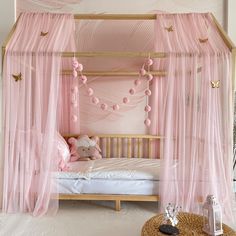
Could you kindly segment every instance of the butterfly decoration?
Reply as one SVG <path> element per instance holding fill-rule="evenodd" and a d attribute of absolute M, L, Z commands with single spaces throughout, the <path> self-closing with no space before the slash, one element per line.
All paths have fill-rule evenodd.
<path fill-rule="evenodd" d="M 43 37 L 47 35 L 48 33 L 49 32 L 45 32 L 41 31 L 40 36 L 44 36 Z"/>
<path fill-rule="evenodd" d="M 165 27 L 165 29 L 169 32 L 173 32 L 173 26 L 172 25 L 168 27 Z"/>
<path fill-rule="evenodd" d="M 216 81 L 211 81 L 211 84 L 212 88 L 219 88 L 220 82 L 220 80 Z"/>
<path fill-rule="evenodd" d="M 203 38 L 205 39 L 199 38 L 199 42 L 202 43 L 204 43 L 208 41 L 208 38 Z"/>
<path fill-rule="evenodd" d="M 18 74 L 12 74 L 12 76 L 15 80 L 16 82 L 20 80 L 22 80 L 22 76 L 21 72 Z"/>

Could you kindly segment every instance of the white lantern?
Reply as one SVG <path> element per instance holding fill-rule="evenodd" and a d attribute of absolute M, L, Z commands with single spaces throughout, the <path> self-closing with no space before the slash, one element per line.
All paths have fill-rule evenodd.
<path fill-rule="evenodd" d="M 222 223 L 222 214 L 220 205 L 217 203 L 216 198 L 212 195 L 208 195 L 206 201 L 203 206 L 203 231 L 209 235 L 214 235 L 214 236 L 223 234 Z"/>

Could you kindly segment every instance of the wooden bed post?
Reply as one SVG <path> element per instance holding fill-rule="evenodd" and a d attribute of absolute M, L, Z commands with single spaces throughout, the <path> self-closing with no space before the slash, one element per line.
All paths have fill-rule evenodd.
<path fill-rule="evenodd" d="M 120 211 L 121 209 L 121 201 L 120 200 L 116 200 L 115 203 L 115 209 L 116 211 Z"/>

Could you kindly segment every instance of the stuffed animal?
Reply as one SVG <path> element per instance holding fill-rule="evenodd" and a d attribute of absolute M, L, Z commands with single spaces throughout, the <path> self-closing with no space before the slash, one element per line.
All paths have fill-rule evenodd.
<path fill-rule="evenodd" d="M 71 162 L 76 161 L 86 161 L 90 160 L 101 159 L 102 158 L 101 153 L 100 155 L 101 150 L 98 144 L 98 137 L 95 136 L 90 138 L 86 135 L 83 135 L 78 138 L 73 138 L 73 137 L 68 139 L 68 143 L 71 145 L 70 150 L 71 155 L 70 160 Z"/>

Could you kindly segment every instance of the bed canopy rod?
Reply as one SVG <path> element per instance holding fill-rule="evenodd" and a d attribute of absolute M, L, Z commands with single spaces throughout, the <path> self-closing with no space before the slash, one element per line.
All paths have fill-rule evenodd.
<path fill-rule="evenodd" d="M 108 71 L 83 71 L 83 75 L 90 76 L 138 76 L 140 75 L 139 72 L 135 71 L 129 71 L 115 70 L 111 71 L 107 70 Z M 147 74 L 151 74 L 154 76 L 165 76 L 167 75 L 167 71 L 163 70 L 151 70 L 147 72 Z M 66 75 L 71 76 L 73 73 L 73 71 L 71 70 L 62 70 L 62 75 Z M 199 73 L 202 71 L 202 67 L 198 67 L 197 69 L 197 73 Z M 191 73 L 191 71 L 188 72 Z"/>
<path fill-rule="evenodd" d="M 155 20 L 157 16 L 157 14 L 75 14 L 74 17 L 74 19 L 76 19 L 83 20 L 81 19 L 88 20 Z"/>
<path fill-rule="evenodd" d="M 101 57 L 148 57 L 150 56 L 152 58 L 164 58 L 167 56 L 166 53 L 160 52 L 133 52 L 127 51 L 127 52 L 109 51 L 98 51 L 96 52 L 62 52 L 62 57 Z"/>
<path fill-rule="evenodd" d="M 135 71 L 83 71 L 83 75 L 88 76 L 139 76 L 139 72 Z M 158 70 L 153 70 L 155 71 L 151 71 L 147 72 L 150 73 L 154 76 L 166 76 L 166 71 Z M 72 70 L 63 70 L 62 73 L 62 75 L 72 75 Z"/>
<path fill-rule="evenodd" d="M 79 20 L 154 20 L 157 18 L 158 14 L 159 13 L 149 13 L 145 14 L 74 14 L 74 19 Z M 224 30 L 215 17 L 212 13 L 210 13 L 213 21 L 215 24 L 217 28 L 217 29 L 225 43 L 231 51 L 235 46 L 231 39 L 229 37 Z"/>
<path fill-rule="evenodd" d="M 151 139 L 162 139 L 165 137 L 157 135 L 140 134 L 90 134 L 88 135 L 89 137 L 93 136 L 97 136 L 101 138 L 134 138 Z M 62 134 L 62 135 L 64 138 L 77 137 L 83 134 Z"/>

